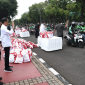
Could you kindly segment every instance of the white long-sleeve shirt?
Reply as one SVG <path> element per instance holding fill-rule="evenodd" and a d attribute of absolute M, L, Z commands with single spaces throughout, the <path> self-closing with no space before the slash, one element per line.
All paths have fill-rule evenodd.
<path fill-rule="evenodd" d="M 41 24 L 40 28 L 40 32 L 44 32 L 45 30 L 45 25 Z"/>
<path fill-rule="evenodd" d="M 10 47 L 12 45 L 11 42 L 10 36 L 13 32 L 13 29 L 10 30 L 10 31 L 6 28 L 8 27 L 2 24 L 1 29 L 1 38 L 2 46 L 5 47 Z"/>

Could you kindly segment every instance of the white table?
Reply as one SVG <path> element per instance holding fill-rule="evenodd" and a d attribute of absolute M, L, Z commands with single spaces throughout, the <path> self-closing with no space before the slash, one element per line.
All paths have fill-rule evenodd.
<path fill-rule="evenodd" d="M 0 36 L 0 42 L 1 40 L 1 34 Z"/>
<path fill-rule="evenodd" d="M 20 34 L 20 30 L 21 32 L 20 28 L 19 30 L 15 30 L 16 35 L 17 34 Z"/>
<path fill-rule="evenodd" d="M 38 41 L 37 39 L 38 44 L 41 48 L 42 49 L 46 51 L 51 51 L 58 50 L 62 49 L 62 39 L 63 38 L 54 36 L 51 38 L 44 38 L 38 37 Z"/>
<path fill-rule="evenodd" d="M 30 37 L 30 35 L 29 31 L 25 31 L 27 32 L 20 32 L 20 37 Z"/>

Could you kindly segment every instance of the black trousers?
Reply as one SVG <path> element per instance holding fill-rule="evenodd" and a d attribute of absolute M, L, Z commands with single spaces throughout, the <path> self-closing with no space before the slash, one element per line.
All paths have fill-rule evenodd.
<path fill-rule="evenodd" d="M 9 67 L 9 57 L 10 47 L 6 47 L 4 48 L 5 54 L 5 69 L 8 69 Z"/>
<path fill-rule="evenodd" d="M 63 35 L 57 35 L 58 37 L 62 37 L 63 40 Z"/>
<path fill-rule="evenodd" d="M 35 30 L 35 37 L 38 38 L 39 34 L 39 30 Z"/>
<path fill-rule="evenodd" d="M 0 51 L 0 61 L 1 59 L 1 49 Z"/>
<path fill-rule="evenodd" d="M 70 35 L 72 42 L 73 44 L 74 42 L 74 36 L 75 35 L 71 34 Z"/>

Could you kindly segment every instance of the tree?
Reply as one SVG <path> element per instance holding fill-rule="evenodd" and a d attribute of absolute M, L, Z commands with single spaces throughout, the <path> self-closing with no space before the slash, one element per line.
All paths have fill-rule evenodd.
<path fill-rule="evenodd" d="M 17 14 L 17 10 L 16 10 L 18 6 L 17 5 L 17 1 L 15 0 L 0 0 L 0 20 L 4 17 L 8 17 L 10 20 L 12 16 L 12 18 Z"/>
<path fill-rule="evenodd" d="M 27 24 L 28 20 L 27 17 L 28 13 L 25 13 L 21 15 L 21 17 L 20 22 L 24 24 Z"/>
<path fill-rule="evenodd" d="M 39 22 L 39 18 L 40 20 L 39 16 L 39 12 L 37 8 L 38 8 L 38 4 L 36 4 L 32 5 L 30 8 L 29 6 L 29 10 L 28 17 L 30 17 L 30 22 L 36 23 Z"/>
<path fill-rule="evenodd" d="M 85 0 L 76 0 L 76 1 L 81 7 L 81 21 L 84 21 L 84 14 L 85 4 Z"/>
<path fill-rule="evenodd" d="M 80 14 L 83 15 L 83 18 L 85 15 L 84 7 L 82 11 L 82 9 L 81 4 L 82 4 L 83 7 L 84 5 L 85 1 L 83 0 L 46 0 L 43 4 L 42 2 L 37 4 L 33 4 L 33 5 L 29 7 L 29 10 L 27 14 L 24 13 L 19 21 L 20 22 L 22 23 L 23 21 L 26 25 L 26 15 L 27 17 L 27 21 L 31 23 L 35 23 L 40 22 L 40 24 L 43 20 L 48 23 L 52 23 L 55 24 L 58 20 L 62 20 L 60 21 L 64 22 L 68 19 L 71 21 L 75 20 L 76 21 L 81 21 L 79 20 L 80 18 Z M 82 3 L 80 3 L 78 2 L 82 1 Z M 82 21 L 83 21 L 84 17 L 83 20 L 81 17 Z"/>
<path fill-rule="evenodd" d="M 72 17 L 70 18 L 71 20 L 70 21 L 76 20 L 74 21 L 79 21 L 80 11 L 79 7 L 80 9 L 80 5 L 79 5 L 75 2 L 71 3 L 69 3 L 66 7 L 69 12 L 69 17 Z"/>
<path fill-rule="evenodd" d="M 54 16 L 50 18 L 54 18 L 53 17 L 55 18 L 52 20 L 56 21 L 60 20 L 64 22 L 67 18 L 68 17 L 68 13 L 67 10 L 66 5 L 72 1 L 69 0 L 48 0 L 47 2 L 50 4 L 47 6 L 51 5 L 51 8 L 49 10 L 50 13 L 51 9 L 55 8 L 54 9 L 56 10 L 51 11 L 56 13 L 52 13 L 54 14 L 50 16 Z M 48 7 L 47 8 L 48 10 Z M 66 12 L 66 13 L 65 14 L 65 12 Z"/>
<path fill-rule="evenodd" d="M 45 15 L 44 11 L 47 5 L 46 3 L 38 3 L 40 4 L 35 4 L 30 7 L 29 6 L 28 18 L 29 16 L 28 20 L 29 18 L 31 22 L 35 23 L 40 22 L 41 24 L 41 21 L 45 19 Z"/>

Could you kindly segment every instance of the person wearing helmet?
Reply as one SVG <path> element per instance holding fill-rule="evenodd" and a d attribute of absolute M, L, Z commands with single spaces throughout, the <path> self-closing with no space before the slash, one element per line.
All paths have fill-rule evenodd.
<path fill-rule="evenodd" d="M 46 31 L 49 31 L 51 29 L 49 25 L 47 23 Z"/>
<path fill-rule="evenodd" d="M 80 31 L 83 37 L 83 38 L 85 42 L 85 26 L 84 22 L 81 22 L 81 30 Z"/>
<path fill-rule="evenodd" d="M 77 21 L 76 23 L 76 30 L 80 30 L 81 28 L 81 26 L 77 24 L 79 23 Z"/>
<path fill-rule="evenodd" d="M 80 32 L 83 33 L 84 29 L 84 22 L 81 22 L 80 26 L 81 26 Z"/>
<path fill-rule="evenodd" d="M 69 28 L 69 33 L 72 40 L 72 43 L 74 43 L 74 35 L 76 28 L 76 23 L 74 22 L 72 22 L 71 26 Z"/>
<path fill-rule="evenodd" d="M 71 26 L 69 28 L 69 32 L 70 34 L 74 34 L 75 32 L 76 26 L 75 22 L 72 22 Z"/>

